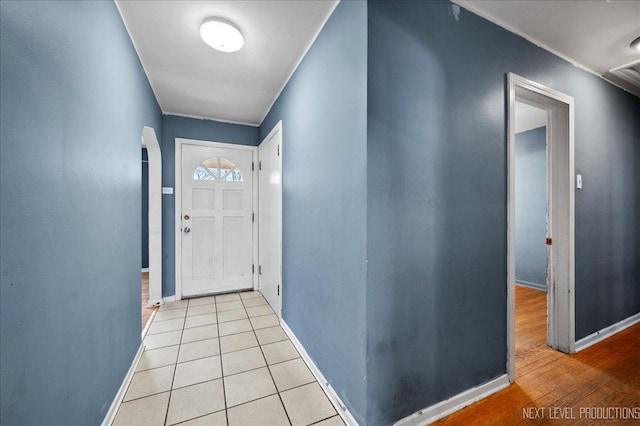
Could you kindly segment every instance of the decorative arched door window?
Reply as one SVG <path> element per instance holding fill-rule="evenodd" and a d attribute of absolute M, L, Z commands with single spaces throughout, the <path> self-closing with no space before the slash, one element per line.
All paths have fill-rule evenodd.
<path fill-rule="evenodd" d="M 243 176 L 239 168 L 232 162 L 226 158 L 218 157 L 214 157 L 203 161 L 196 167 L 193 173 L 193 180 L 205 180 L 231 182 L 243 182 Z"/>

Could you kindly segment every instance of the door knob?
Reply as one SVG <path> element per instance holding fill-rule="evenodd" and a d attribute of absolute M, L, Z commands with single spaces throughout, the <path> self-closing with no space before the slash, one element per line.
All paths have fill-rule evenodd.
<path fill-rule="evenodd" d="M 190 232 L 190 228 L 189 227 L 185 227 L 184 229 L 184 233 L 187 234 Z"/>

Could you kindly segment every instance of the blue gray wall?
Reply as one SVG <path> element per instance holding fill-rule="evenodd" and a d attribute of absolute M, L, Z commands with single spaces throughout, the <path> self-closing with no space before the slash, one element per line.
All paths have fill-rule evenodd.
<path fill-rule="evenodd" d="M 142 212 L 141 216 L 142 224 L 141 223 L 142 231 L 142 240 L 141 245 L 142 259 L 141 268 L 149 268 L 149 250 L 148 227 L 148 160 L 147 149 L 143 147 L 142 152 Z"/>
<path fill-rule="evenodd" d="M 576 171 L 584 174 L 585 188 L 576 194 L 576 338 L 580 338 L 640 311 L 640 226 L 637 219 L 640 211 L 640 119 L 640 100 L 491 23 L 463 9 L 458 16 L 449 1 L 368 2 L 368 37 L 367 266 L 367 425 L 386 424 L 506 373 L 506 73 L 511 71 L 575 97 L 575 127 Z"/>
<path fill-rule="evenodd" d="M 545 240 L 546 236 L 547 194 L 546 149 L 546 126 L 516 134 L 515 161 L 515 234 L 516 282 L 522 285 L 546 291 L 546 271 L 547 265 Z"/>
<path fill-rule="evenodd" d="M 283 318 L 300 340 L 309 354 L 358 421 L 364 424 L 366 407 L 365 393 L 366 203 L 366 96 L 367 37 L 366 2 L 346 2 L 339 4 L 259 129 L 262 140 L 281 119 L 283 123 Z"/>
<path fill-rule="evenodd" d="M 162 186 L 167 187 L 175 187 L 175 138 L 183 138 L 207 141 L 257 146 L 259 142 L 258 137 L 258 128 L 250 126 L 168 115 L 163 115 L 163 121 L 161 142 L 162 164 Z M 162 203 L 162 250 L 163 286 L 162 293 L 164 297 L 175 295 L 175 200 L 174 195 L 163 194 Z"/>
<path fill-rule="evenodd" d="M 144 124 L 161 131 L 161 114 L 114 2 L 0 2 L 0 83 L 1 103 L 0 142 L 0 289 L 1 371 L 0 424 L 7 425 L 93 425 L 101 423 L 140 344 L 141 136 Z"/>

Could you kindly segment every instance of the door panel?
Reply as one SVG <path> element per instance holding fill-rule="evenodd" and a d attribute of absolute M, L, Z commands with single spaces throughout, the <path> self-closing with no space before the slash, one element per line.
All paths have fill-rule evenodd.
<path fill-rule="evenodd" d="M 215 276 L 214 251 L 215 231 L 215 218 L 211 217 L 197 217 L 192 219 L 193 223 L 191 230 L 192 247 L 197 248 L 193 251 L 192 260 L 192 269 L 193 279 L 213 279 Z"/>
<path fill-rule="evenodd" d="M 261 272 L 259 279 L 260 290 L 278 316 L 281 317 L 282 303 L 282 221 L 282 186 L 281 147 L 282 140 L 280 128 L 275 133 L 263 142 L 259 148 L 260 165 L 259 176 L 259 202 L 260 206 L 259 229 L 259 261 Z"/>
<path fill-rule="evenodd" d="M 182 204 L 181 208 L 182 242 L 182 296 L 185 297 L 253 288 L 252 262 L 253 250 L 253 228 L 252 224 L 253 200 L 252 151 L 245 149 L 211 147 L 182 144 Z"/>
<path fill-rule="evenodd" d="M 225 276 L 230 277 L 241 275 L 243 271 L 243 266 L 246 262 L 246 258 L 252 253 L 245 251 L 242 242 L 244 240 L 243 231 L 243 217 L 224 217 L 223 228 L 223 232 L 224 272 Z"/>

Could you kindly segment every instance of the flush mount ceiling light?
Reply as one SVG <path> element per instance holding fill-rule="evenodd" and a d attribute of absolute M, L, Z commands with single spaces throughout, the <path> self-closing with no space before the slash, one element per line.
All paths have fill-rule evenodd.
<path fill-rule="evenodd" d="M 640 50 L 640 36 L 633 41 L 631 42 L 630 47 L 633 49 Z"/>
<path fill-rule="evenodd" d="M 242 34 L 236 26 L 230 22 L 220 18 L 207 18 L 200 27 L 200 35 L 204 42 L 214 49 L 224 52 L 234 52 L 239 50 L 244 44 L 244 39 Z"/>

